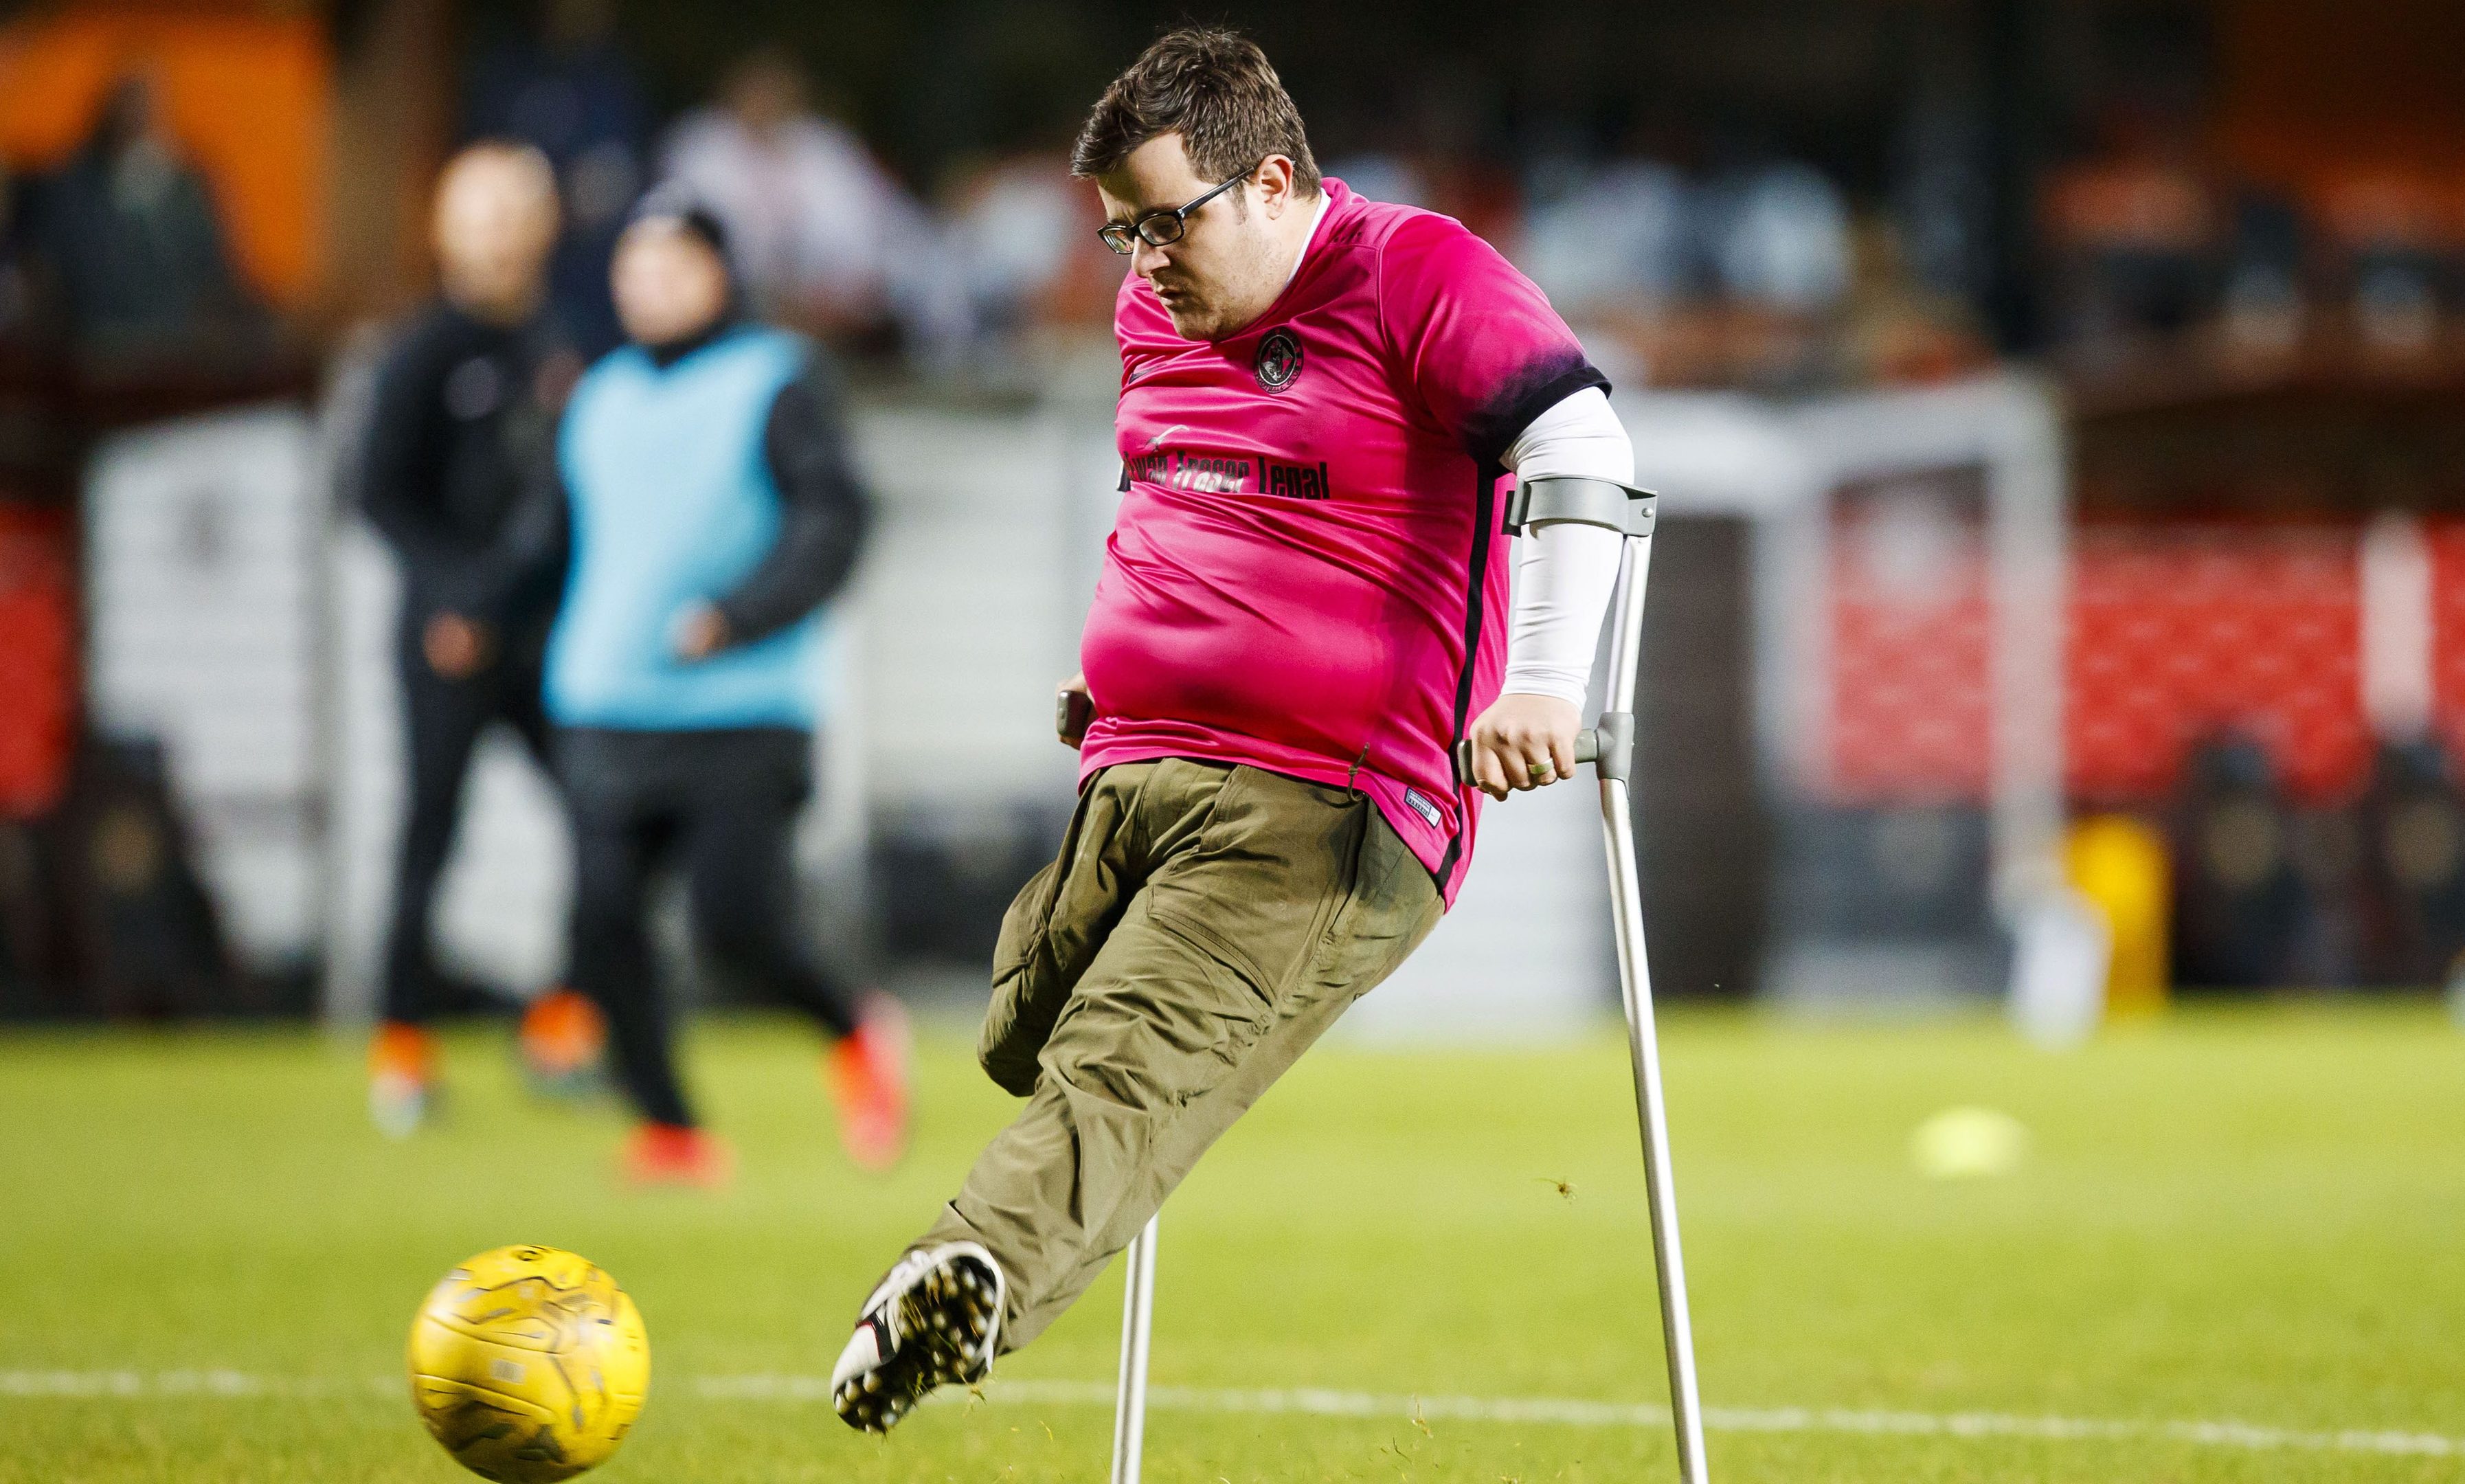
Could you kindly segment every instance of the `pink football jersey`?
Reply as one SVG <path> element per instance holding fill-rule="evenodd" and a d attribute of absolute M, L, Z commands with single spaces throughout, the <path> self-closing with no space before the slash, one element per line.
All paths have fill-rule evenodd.
<path fill-rule="evenodd" d="M 1366 201 L 1330 178 L 1326 210 L 1293 279 L 1258 321 L 1221 343 L 1181 339 L 1147 281 L 1129 274 L 1116 302 L 1122 379 L 1116 424 L 1125 489 L 1082 640 L 1081 658 L 1098 713 L 1082 747 L 1081 781 L 1105 765 L 1172 756 L 1249 764 L 1300 779 L 1365 790 L 1454 901 L 1473 844 L 1479 794 L 1454 782 L 1451 746 L 1498 694 L 1505 662 L 1509 544 L 1499 530 L 1503 453 L 1534 417 L 1579 389 L 1607 385 L 1540 290 L 1459 222 L 1424 210 Z"/>

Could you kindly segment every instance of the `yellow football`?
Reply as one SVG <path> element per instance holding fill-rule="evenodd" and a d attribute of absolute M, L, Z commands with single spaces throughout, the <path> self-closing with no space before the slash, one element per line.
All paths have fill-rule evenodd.
<path fill-rule="evenodd" d="M 574 1253 L 544 1247 L 513 1246 L 483 1252 L 454 1269 L 430 1292 L 413 1323 L 408 1347 L 413 1402 L 432 1435 L 465 1468 L 499 1484 L 545 1484 L 580 1473 L 611 1457 L 641 1411 L 650 1379 L 646 1328 L 633 1301 L 607 1273 Z"/>

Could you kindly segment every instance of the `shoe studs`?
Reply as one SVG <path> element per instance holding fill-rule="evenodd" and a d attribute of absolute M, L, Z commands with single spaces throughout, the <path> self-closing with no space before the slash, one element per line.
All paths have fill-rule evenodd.
<path fill-rule="evenodd" d="M 899 1302 L 897 1331 L 907 1340 L 861 1376 L 852 1378 L 833 1393 L 834 1408 L 848 1424 L 867 1432 L 885 1433 L 935 1387 L 953 1383 L 967 1384 L 984 1373 L 977 1352 L 995 1320 L 997 1282 L 975 1262 L 962 1258 L 926 1272 Z"/>

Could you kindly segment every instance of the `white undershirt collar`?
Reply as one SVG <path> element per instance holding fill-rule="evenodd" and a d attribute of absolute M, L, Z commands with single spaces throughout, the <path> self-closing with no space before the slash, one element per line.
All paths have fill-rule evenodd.
<path fill-rule="evenodd" d="M 1322 185 L 1315 206 L 1316 211 L 1299 252 L 1296 256 L 1283 286 L 1288 288 L 1304 261 L 1331 203 L 1331 195 Z"/>

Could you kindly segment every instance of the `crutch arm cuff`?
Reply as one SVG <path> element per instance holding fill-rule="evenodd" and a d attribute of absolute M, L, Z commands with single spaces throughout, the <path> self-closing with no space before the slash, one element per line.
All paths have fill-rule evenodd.
<path fill-rule="evenodd" d="M 1520 480 L 1506 501 L 1503 530 L 1518 535 L 1531 527 L 1561 522 L 1589 523 L 1616 531 L 1626 536 L 1647 536 L 1652 534 L 1656 494 L 1606 479 L 1580 476 L 1541 476 Z"/>

